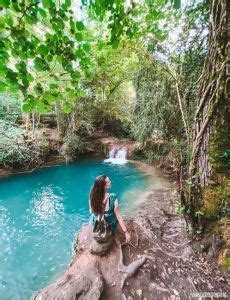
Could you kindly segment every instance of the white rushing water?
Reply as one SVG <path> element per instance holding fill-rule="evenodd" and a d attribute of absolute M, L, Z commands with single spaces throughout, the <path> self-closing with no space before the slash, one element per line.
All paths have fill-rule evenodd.
<path fill-rule="evenodd" d="M 128 150 L 124 147 L 117 149 L 117 148 L 113 146 L 110 150 L 109 153 L 109 158 L 104 160 L 104 162 L 108 163 L 117 164 L 121 165 L 127 163 L 126 157 L 127 151 Z"/>

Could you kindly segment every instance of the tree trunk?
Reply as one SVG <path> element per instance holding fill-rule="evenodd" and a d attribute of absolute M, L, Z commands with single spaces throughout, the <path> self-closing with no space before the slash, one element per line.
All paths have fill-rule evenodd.
<path fill-rule="evenodd" d="M 199 101 L 195 117 L 193 132 L 192 158 L 191 159 L 189 169 L 189 175 L 192 184 L 190 185 L 188 198 L 187 201 L 191 208 L 191 215 L 193 219 L 193 224 L 194 228 L 198 227 L 201 229 L 203 225 L 201 215 L 199 215 L 199 211 L 202 205 L 202 190 L 208 183 L 209 179 L 212 174 L 212 170 L 209 159 L 210 145 L 210 139 L 217 125 L 222 122 L 227 103 L 227 73 L 226 69 L 227 61 L 227 10 L 229 13 L 229 7 L 227 7 L 227 0 L 213 0 L 211 10 L 211 20 L 208 44 L 208 51 L 203 70 L 199 91 Z"/>

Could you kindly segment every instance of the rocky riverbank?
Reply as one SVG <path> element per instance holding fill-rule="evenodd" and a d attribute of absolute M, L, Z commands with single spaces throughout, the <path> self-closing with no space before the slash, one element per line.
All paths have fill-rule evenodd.
<path fill-rule="evenodd" d="M 174 213 L 175 198 L 172 183 L 165 179 L 161 183 L 151 186 L 135 209 L 132 217 L 126 221 L 132 237 L 131 244 L 118 245 L 124 243 L 124 235 L 118 230 L 116 240 L 110 250 L 102 257 L 90 254 L 90 248 L 91 238 L 89 225 L 84 225 L 76 238 L 75 252 L 72 261 L 65 273 L 58 278 L 54 283 L 46 287 L 34 295 L 33 299 L 136 299 L 176 299 L 199 298 L 204 293 L 211 293 L 208 297 L 228 297 L 228 275 L 220 269 L 217 263 L 218 251 L 222 242 L 217 237 L 206 247 L 215 249 L 210 257 L 199 250 L 200 241 L 192 241 L 186 232 L 184 219 Z M 149 166 L 143 164 L 139 166 L 149 172 L 153 171 Z M 139 265 L 135 272 L 131 272 L 134 265 Z"/>

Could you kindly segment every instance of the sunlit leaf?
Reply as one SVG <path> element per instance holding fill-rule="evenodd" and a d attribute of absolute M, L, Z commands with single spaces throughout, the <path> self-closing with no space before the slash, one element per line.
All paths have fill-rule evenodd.
<path fill-rule="evenodd" d="M 66 103 L 66 104 L 63 108 L 63 112 L 67 114 L 68 114 L 72 111 L 73 105 L 70 103 Z"/>
<path fill-rule="evenodd" d="M 89 44 L 83 44 L 83 48 L 86 52 L 90 52 L 91 48 Z"/>
<path fill-rule="evenodd" d="M 82 58 L 84 55 L 84 51 L 83 50 L 79 48 L 80 49 L 77 49 L 75 53 L 78 58 Z"/>
<path fill-rule="evenodd" d="M 81 42 L 83 39 L 83 35 L 80 33 L 76 33 L 75 36 L 76 41 Z"/>
<path fill-rule="evenodd" d="M 50 84 L 50 88 L 53 89 L 57 89 L 58 87 L 58 85 L 56 84 Z"/>
<path fill-rule="evenodd" d="M 76 24 L 77 29 L 80 31 L 84 30 L 85 27 L 82 21 L 77 21 Z"/>
<path fill-rule="evenodd" d="M 39 7 L 38 6 L 38 10 L 41 16 L 45 18 L 47 17 L 47 14 L 45 10 Z"/>
<path fill-rule="evenodd" d="M 98 50 L 101 51 L 102 50 L 104 46 L 103 42 L 99 41 L 101 42 L 98 42 Z"/>
<path fill-rule="evenodd" d="M 46 8 L 50 8 L 52 5 L 52 0 L 42 0 L 43 7 Z"/>
<path fill-rule="evenodd" d="M 29 103 L 25 103 L 24 105 L 23 103 L 22 110 L 25 112 L 30 112 L 31 111 L 31 107 Z"/>
<path fill-rule="evenodd" d="M 40 45 L 38 48 L 38 52 L 42 55 L 47 55 L 48 53 L 48 48 L 43 44 L 44 45 Z"/>

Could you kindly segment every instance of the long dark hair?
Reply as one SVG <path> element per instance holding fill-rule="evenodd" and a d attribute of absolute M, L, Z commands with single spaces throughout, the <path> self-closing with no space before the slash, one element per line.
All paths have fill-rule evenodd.
<path fill-rule="evenodd" d="M 107 176 L 104 174 L 97 177 L 92 188 L 91 187 L 90 196 L 90 203 L 92 211 L 95 214 L 103 214 L 105 206 L 103 202 L 105 195 L 106 189 L 105 191 L 106 182 L 105 180 Z"/>

